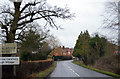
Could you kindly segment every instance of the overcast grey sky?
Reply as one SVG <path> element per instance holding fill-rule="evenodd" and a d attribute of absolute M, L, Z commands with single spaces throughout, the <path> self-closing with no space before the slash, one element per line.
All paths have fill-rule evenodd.
<path fill-rule="evenodd" d="M 103 17 L 101 15 L 105 12 L 104 8 L 105 10 L 105 2 L 108 0 L 47 0 L 48 3 L 53 6 L 56 5 L 59 7 L 65 7 L 67 5 L 68 8 L 70 8 L 70 11 L 73 13 L 75 13 L 75 17 L 71 20 L 61 20 L 59 19 L 55 22 L 59 25 L 65 29 L 61 30 L 57 30 L 54 28 L 55 29 L 51 29 L 51 34 L 52 34 L 58 38 L 62 44 L 63 45 L 67 47 L 71 47 L 73 48 L 75 44 L 79 34 L 80 34 L 81 31 L 88 30 L 90 34 L 92 34 L 99 31 L 100 27 L 101 26 L 103 21 Z M 5 2 L 2 0 L 0 0 L 0 2 Z"/>
<path fill-rule="evenodd" d="M 74 12 L 76 17 L 71 20 L 57 20 L 57 24 L 64 28 L 65 29 L 61 30 L 52 29 L 51 32 L 53 35 L 57 36 L 62 44 L 63 45 L 67 47 L 71 47 L 73 48 L 75 44 L 79 34 L 80 34 L 81 31 L 88 30 L 90 34 L 92 34 L 99 31 L 100 27 L 101 26 L 103 21 L 103 17 L 101 16 L 105 11 L 105 4 L 106 0 L 48 0 L 48 3 L 52 5 L 56 5 L 62 7 L 66 6 L 67 5 L 70 9 L 73 14 Z"/>

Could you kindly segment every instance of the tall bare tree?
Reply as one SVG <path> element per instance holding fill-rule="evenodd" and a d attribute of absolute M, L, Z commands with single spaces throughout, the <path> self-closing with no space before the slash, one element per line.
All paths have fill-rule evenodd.
<path fill-rule="evenodd" d="M 105 27 L 110 28 L 112 28 L 112 33 L 116 34 L 115 35 L 114 39 L 115 38 L 116 38 L 115 41 L 117 42 L 118 46 L 118 52 L 119 54 L 120 52 L 120 1 L 115 0 L 117 1 L 113 0 L 113 2 L 108 2 L 106 6 L 107 8 L 107 17 L 105 17 L 105 22 L 104 20 L 105 26 Z M 116 70 L 119 70 L 120 68 L 119 64 L 120 62 L 119 63 L 120 54 L 117 55 L 119 56 L 116 57 L 118 61 L 117 60 L 118 64 L 118 69 Z"/>
<path fill-rule="evenodd" d="M 118 24 L 119 26 L 118 17 L 119 12 L 118 9 L 118 2 L 114 1 L 112 2 L 106 2 L 105 7 L 105 12 L 104 19 L 105 17 L 104 22 L 104 26 L 107 28 L 111 28 L 117 30 L 118 30 Z"/>
<path fill-rule="evenodd" d="M 15 42 L 16 39 L 19 40 L 20 33 L 17 33 L 18 30 L 23 31 L 21 30 L 25 30 L 25 28 L 29 28 L 26 25 L 33 22 L 37 20 L 44 20 L 45 24 L 50 26 L 53 27 L 59 28 L 58 27 L 55 22 L 54 20 L 57 18 L 65 19 L 69 19 L 73 17 L 73 14 L 71 14 L 69 9 L 67 8 L 62 8 L 55 6 L 49 6 L 51 5 L 47 4 L 47 1 L 45 0 L 37 0 L 29 1 L 23 0 L 15 2 L 16 0 L 13 2 L 6 1 L 11 4 L 8 5 L 4 4 L 0 6 L 0 19 L 1 27 L 3 31 L 2 33 L 2 37 L 4 37 L 6 43 L 11 43 Z M 13 66 L 2 66 L 2 79 L 15 79 L 13 72 Z M 19 38 L 16 38 L 17 37 Z"/>
<path fill-rule="evenodd" d="M 0 16 L 3 16 L 0 19 L 1 24 L 2 22 L 2 29 L 4 29 L 3 33 L 7 43 L 10 42 L 14 42 L 15 38 L 16 40 L 15 36 L 18 35 L 19 37 L 19 34 L 16 34 L 16 31 L 20 29 L 21 30 L 25 29 L 26 28 L 26 24 L 28 24 L 36 20 L 42 19 L 43 20 L 52 27 L 54 27 L 58 28 L 54 21 L 54 19 L 59 18 L 65 19 L 69 19 L 73 17 L 73 14 L 71 14 L 69 9 L 67 8 L 61 8 L 56 6 L 52 6 L 48 5 L 46 0 L 37 0 L 31 1 L 24 3 L 26 1 L 21 0 L 21 2 L 11 2 L 11 6 L 7 5 L 4 5 L 0 7 Z"/>
<path fill-rule="evenodd" d="M 110 38 L 115 41 L 112 42 L 117 43 L 118 43 L 118 34 L 120 29 L 118 28 L 120 28 L 119 25 L 120 24 L 119 21 L 119 17 L 120 13 L 119 8 L 120 5 L 118 4 L 119 2 L 114 0 L 110 2 L 106 2 L 105 5 L 105 12 L 103 16 L 104 16 L 103 27 L 106 28 L 107 28 L 109 34 L 108 37 L 110 34 Z"/>

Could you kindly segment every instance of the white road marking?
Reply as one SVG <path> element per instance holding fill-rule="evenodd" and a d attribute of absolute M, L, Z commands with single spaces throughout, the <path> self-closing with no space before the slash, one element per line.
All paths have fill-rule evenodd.
<path fill-rule="evenodd" d="M 81 76 L 75 72 L 72 68 L 67 65 L 67 67 L 79 77 Z"/>

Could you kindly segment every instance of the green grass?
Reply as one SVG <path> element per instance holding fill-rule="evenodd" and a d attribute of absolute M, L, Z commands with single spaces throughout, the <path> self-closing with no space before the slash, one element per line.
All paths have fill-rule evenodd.
<path fill-rule="evenodd" d="M 73 63 L 86 68 L 94 71 L 99 72 L 103 74 L 105 74 L 113 77 L 118 78 L 120 79 L 120 75 L 110 72 L 97 69 L 94 68 L 89 66 L 84 65 L 79 63 L 79 61 L 73 61 Z"/>
<path fill-rule="evenodd" d="M 43 79 L 48 76 L 49 76 L 52 71 L 53 71 L 56 66 L 56 62 L 54 62 L 51 67 L 50 67 L 47 69 L 36 74 L 31 75 L 35 78 L 33 79 Z"/>

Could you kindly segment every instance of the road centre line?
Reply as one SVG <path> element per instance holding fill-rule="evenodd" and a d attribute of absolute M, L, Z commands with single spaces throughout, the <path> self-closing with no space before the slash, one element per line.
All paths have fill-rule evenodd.
<path fill-rule="evenodd" d="M 72 68 L 67 65 L 67 66 L 73 73 L 74 71 L 74 75 L 75 74 L 79 77 L 81 76 L 75 72 Z"/>

